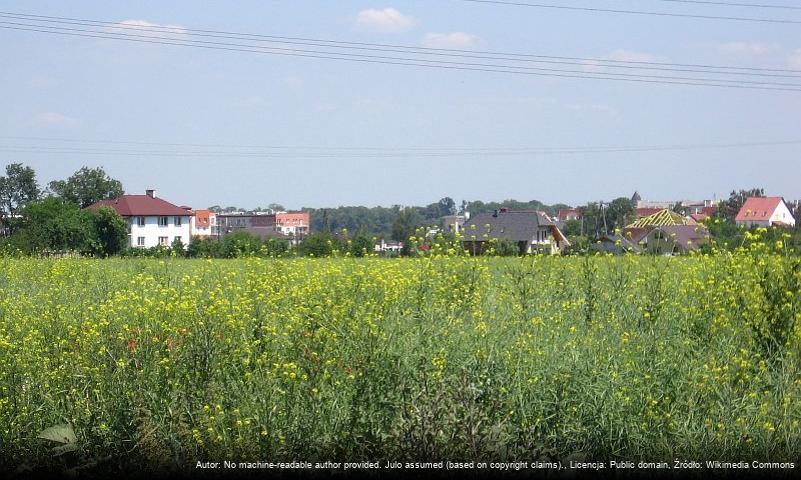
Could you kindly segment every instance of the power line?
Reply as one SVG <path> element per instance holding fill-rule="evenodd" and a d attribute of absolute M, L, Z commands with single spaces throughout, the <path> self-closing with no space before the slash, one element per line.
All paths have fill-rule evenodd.
<path fill-rule="evenodd" d="M 794 6 L 767 4 L 740 3 L 734 2 L 712 1 L 710 0 L 654 0 L 658 1 L 675 3 L 696 4 L 719 6 L 753 8 L 776 9 L 797 10 L 801 10 L 801 7 Z"/>
<path fill-rule="evenodd" d="M 183 45 L 195 44 L 219 46 L 220 45 L 250 48 L 267 50 L 263 53 L 274 53 L 325 54 L 332 54 L 348 58 L 392 60 L 407 62 L 424 62 L 436 65 L 449 65 L 486 68 L 502 68 L 518 70 L 526 72 L 551 72 L 577 74 L 590 74 L 598 76 L 624 79 L 656 79 L 660 81 L 719 82 L 731 83 L 737 86 L 748 85 L 790 87 L 796 87 L 801 89 L 801 84 L 774 82 L 716 78 L 690 77 L 642 74 L 638 73 L 633 74 L 614 72 L 589 72 L 541 67 L 532 67 L 500 64 L 468 62 L 461 62 L 445 60 L 433 60 L 417 58 L 321 51 L 317 50 L 277 47 L 261 47 L 245 44 L 196 40 L 181 41 Z M 99 32 L 95 30 L 78 29 L 66 27 L 53 27 L 47 26 L 46 28 L 60 31 L 92 33 L 100 33 L 108 35 L 106 38 L 124 37 L 121 39 L 136 38 L 174 40 L 171 38 L 157 37 L 124 33 L 107 32 Z M 7 24 L 27 26 L 31 27 L 37 25 L 0 21 L 0 24 Z"/>
<path fill-rule="evenodd" d="M 608 13 L 681 18 L 687 18 L 709 20 L 716 20 L 765 23 L 788 24 L 801 24 L 801 20 L 776 19 L 768 18 L 740 17 L 713 15 L 649 11 L 588 7 L 572 6 L 538 3 L 534 3 L 498 0 L 459 0 L 465 2 L 511 6 L 529 7 L 534 8 L 589 12 L 596 13 Z"/>
<path fill-rule="evenodd" d="M 745 142 L 711 144 L 612 146 L 540 147 L 443 147 L 435 146 L 393 147 L 367 146 L 345 147 L 297 146 L 262 146 L 226 145 L 235 149 L 246 148 L 250 151 L 222 150 L 143 150 L 111 148 L 27 145 L 0 145 L 0 153 L 22 153 L 50 155 L 93 155 L 150 157 L 215 158 L 271 158 L 286 159 L 317 158 L 358 158 L 462 157 L 515 156 L 560 155 L 619 153 L 631 153 L 746 148 L 801 145 L 801 140 L 785 141 Z M 221 144 L 203 144 L 120 141 L 87 141 L 72 139 L 46 139 L 50 141 L 96 144 L 130 144 L 154 146 L 176 146 L 221 148 Z M 0 137 L 1 138 L 35 139 L 43 137 Z M 263 151 L 254 151 L 255 146 Z"/>
<path fill-rule="evenodd" d="M 541 67 L 537 68 L 512 65 L 487 64 L 386 56 L 272 47 L 259 47 L 251 45 L 193 40 L 177 40 L 170 38 L 69 28 L 64 27 L 38 26 L 34 28 L 7 25 L 13 22 L 0 22 L 0 29 L 16 30 L 83 37 L 130 41 L 135 42 L 254 53 L 345 61 L 459 70 L 566 78 L 609 80 L 653 84 L 663 84 L 765 90 L 790 91 L 801 91 L 801 85 L 776 82 L 762 82 L 716 78 L 677 77 L 639 74 L 628 74 L 612 72 L 592 72 L 546 68 Z"/>
<path fill-rule="evenodd" d="M 102 26 L 117 29 L 124 29 L 159 32 L 172 34 L 242 39 L 264 39 L 272 43 L 314 42 L 337 48 L 374 47 L 385 49 L 400 49 L 433 55 L 442 53 L 452 57 L 458 54 L 501 56 L 531 59 L 550 59 L 597 63 L 607 67 L 629 65 L 681 67 L 766 72 L 782 72 L 796 74 L 801 74 L 801 70 L 702 64 L 693 64 L 647 61 L 605 59 L 599 58 L 543 55 L 490 51 L 436 48 L 380 43 L 341 41 L 300 37 L 269 35 L 226 31 L 152 25 L 145 26 L 108 21 L 102 21 L 77 18 L 24 14 L 0 11 L 0 17 L 30 20 L 41 22 L 84 25 L 88 23 L 92 26 Z M 307 43 L 296 43 L 304 45 Z"/>

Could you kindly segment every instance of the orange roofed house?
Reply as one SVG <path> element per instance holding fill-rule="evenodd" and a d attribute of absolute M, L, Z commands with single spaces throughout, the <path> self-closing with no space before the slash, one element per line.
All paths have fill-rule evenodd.
<path fill-rule="evenodd" d="M 192 218 L 192 225 L 191 234 L 200 238 L 219 237 L 219 228 L 217 224 L 217 217 L 214 211 L 206 209 L 195 210 L 195 214 Z"/>
<path fill-rule="evenodd" d="M 789 207 L 782 197 L 749 197 L 743 205 L 735 218 L 736 224 L 748 227 L 759 226 L 767 227 L 772 226 L 778 226 L 795 227 L 795 219 Z"/>
<path fill-rule="evenodd" d="M 99 201 L 87 208 L 92 209 L 107 206 L 112 208 L 128 222 L 129 246 L 145 248 L 159 246 L 170 246 L 177 239 L 187 246 L 191 240 L 191 219 L 194 214 L 190 207 L 178 206 L 156 197 L 155 190 L 148 189 L 144 195 L 124 195 L 116 199 Z"/>
<path fill-rule="evenodd" d="M 310 225 L 310 212 L 280 212 L 275 214 L 275 219 L 276 229 L 282 233 L 297 238 L 301 238 L 305 236 L 309 233 Z"/>

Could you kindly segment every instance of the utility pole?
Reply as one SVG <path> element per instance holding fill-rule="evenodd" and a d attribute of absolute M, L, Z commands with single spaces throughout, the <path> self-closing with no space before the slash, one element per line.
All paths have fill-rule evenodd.
<path fill-rule="evenodd" d="M 601 214 L 603 218 L 604 230 L 604 232 L 605 236 L 608 232 L 607 222 L 606 219 L 604 209 L 604 205 L 603 201 L 600 201 Z"/>

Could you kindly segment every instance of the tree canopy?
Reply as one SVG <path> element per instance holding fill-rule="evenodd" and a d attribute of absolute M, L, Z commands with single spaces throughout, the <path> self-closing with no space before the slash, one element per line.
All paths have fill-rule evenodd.
<path fill-rule="evenodd" d="M 52 193 L 63 200 L 77 205 L 81 208 L 85 208 L 100 200 L 113 199 L 122 196 L 124 192 L 122 183 L 108 176 L 102 167 L 92 168 L 84 166 L 66 180 L 58 180 L 50 182 L 49 188 Z"/>
<path fill-rule="evenodd" d="M 6 165 L 5 176 L 0 176 L 0 220 L 9 232 L 13 232 L 17 223 L 17 217 L 24 208 L 29 204 L 39 199 L 41 192 L 34 171 L 31 167 L 26 167 L 19 163 Z"/>

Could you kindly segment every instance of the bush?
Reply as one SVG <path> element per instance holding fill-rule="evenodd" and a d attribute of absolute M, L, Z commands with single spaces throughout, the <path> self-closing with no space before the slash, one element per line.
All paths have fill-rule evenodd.
<path fill-rule="evenodd" d="M 308 235 L 298 247 L 298 253 L 303 256 L 324 257 L 330 256 L 336 251 L 340 251 L 340 241 L 327 232 L 318 232 Z"/>
<path fill-rule="evenodd" d="M 490 240 L 490 247 L 485 254 L 493 256 L 516 256 L 520 254 L 519 246 L 515 241 L 505 238 L 498 238 Z"/>

